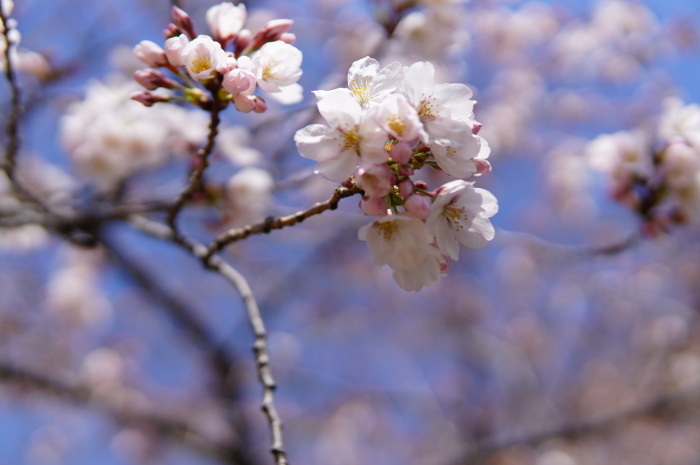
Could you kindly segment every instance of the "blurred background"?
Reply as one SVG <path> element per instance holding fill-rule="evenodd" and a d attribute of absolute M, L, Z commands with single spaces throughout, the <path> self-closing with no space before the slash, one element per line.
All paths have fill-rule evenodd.
<path fill-rule="evenodd" d="M 474 90 L 482 136 L 490 143 L 493 171 L 474 180 L 499 198 L 495 240 L 483 250 L 462 249 L 461 257 L 437 283 L 415 294 L 399 289 L 387 267 L 377 268 L 356 231 L 369 221 L 351 197 L 332 210 L 286 230 L 251 237 L 223 253 L 250 281 L 268 327 L 272 369 L 278 383 L 276 402 L 285 426 L 285 444 L 292 464 L 539 465 L 692 465 L 700 462 L 699 229 L 692 219 L 650 234 L 646 217 L 615 198 L 615 174 L 600 168 L 600 146 L 591 145 L 600 135 L 629 131 L 653 153 L 659 142 L 659 121 L 673 97 L 688 105 L 700 100 L 699 7 L 696 1 L 569 0 L 565 1 L 425 0 L 412 2 L 323 0 L 283 1 L 247 0 L 251 30 L 273 18 L 290 18 L 303 56 L 304 101 L 294 106 L 271 105 L 265 115 L 226 112 L 208 183 L 219 195 L 183 212 L 182 226 L 191 235 L 203 241 L 228 227 L 295 212 L 331 196 L 334 183 L 312 175 L 313 162 L 299 157 L 292 139 L 295 130 L 317 120 L 312 90 L 344 86 L 348 66 L 368 54 L 382 63 L 432 61 L 441 82 L 464 82 Z M 271 464 L 268 427 L 259 407 L 261 395 L 250 348 L 253 340 L 241 301 L 229 284 L 173 245 L 146 236 L 119 220 L 102 227 L 100 247 L 80 248 L 36 225 L 0 228 L 0 464 Z M 146 108 L 128 100 L 132 71 L 143 67 L 130 51 L 145 38 L 161 45 L 172 7 L 168 0 L 16 1 L 14 14 L 21 37 L 17 67 L 26 110 L 21 127 L 20 173 L 38 190 L 56 198 L 70 196 L 89 205 L 119 197 L 133 202 L 173 198 L 185 181 L 187 158 L 206 138 L 207 115 L 202 110 L 165 105 Z M 144 165 L 117 187 L 98 175 L 112 151 Z M 201 33 L 206 32 L 205 13 L 216 1 L 179 1 Z M 98 133 L 106 145 L 87 163 L 78 142 Z M 15 205 L 5 185 L 0 182 L 0 207 Z M 137 131 L 152 135 L 146 144 L 138 136 L 125 142 L 120 137 Z M 0 84 L 3 108 L 9 108 L 10 86 Z"/>

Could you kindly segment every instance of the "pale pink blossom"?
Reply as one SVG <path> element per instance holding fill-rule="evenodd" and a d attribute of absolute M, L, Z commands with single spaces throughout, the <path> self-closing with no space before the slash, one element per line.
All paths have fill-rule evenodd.
<path fill-rule="evenodd" d="M 358 239 L 368 242 L 367 243 L 376 266 L 387 265 L 396 270 L 410 270 L 424 261 L 425 255 L 430 253 L 431 243 L 431 238 L 424 222 L 406 214 L 378 216 L 369 224 L 362 227 L 358 232 Z"/>
<path fill-rule="evenodd" d="M 366 57 L 354 62 L 351 66 L 348 73 L 348 88 L 360 104 L 364 106 L 373 101 L 377 101 L 396 90 L 398 84 L 401 78 L 402 69 L 401 65 L 397 62 L 392 63 L 381 69 L 378 61 L 370 57 Z"/>
<path fill-rule="evenodd" d="M 432 285 L 441 276 L 445 274 L 449 263 L 447 257 L 443 256 L 437 248 L 431 246 L 426 249 L 426 253 L 421 255 L 421 260 L 413 267 L 409 269 L 398 270 L 394 270 L 393 277 L 397 284 L 404 290 L 416 292 L 427 286 Z"/>
<path fill-rule="evenodd" d="M 240 32 L 247 18 L 247 13 L 245 4 L 234 5 L 230 2 L 224 2 L 209 8 L 206 14 L 206 20 L 212 34 L 217 40 L 224 41 L 230 40 Z"/>
<path fill-rule="evenodd" d="M 380 164 L 375 164 L 364 162 L 356 169 L 355 179 L 358 184 L 364 191 L 366 196 L 382 198 L 386 197 L 391 191 L 396 180 L 396 177 L 386 163 Z"/>
<path fill-rule="evenodd" d="M 185 34 L 181 34 L 181 35 L 167 39 L 165 42 L 165 53 L 169 63 L 175 67 L 185 66 L 185 58 L 182 53 L 184 49 L 188 44 L 190 42 L 188 38 Z"/>
<path fill-rule="evenodd" d="M 282 87 L 288 86 L 296 83 L 301 75 L 302 52 L 295 47 L 282 41 L 267 42 L 251 57 L 256 68 L 256 75 L 259 86 L 266 92 L 279 92 Z"/>
<path fill-rule="evenodd" d="M 427 143 L 428 137 L 419 118 L 418 114 L 408 101 L 403 95 L 396 93 L 392 93 L 379 102 L 374 102 L 369 108 L 369 113 L 371 117 L 379 126 L 396 140 L 409 142 L 419 139 Z"/>
<path fill-rule="evenodd" d="M 329 125 L 313 124 L 299 130 L 294 137 L 298 150 L 302 156 L 318 162 L 316 172 L 331 180 L 342 181 L 352 175 L 358 163 L 358 156 L 371 163 L 384 163 L 388 157 L 385 149 L 386 135 L 373 121 L 364 115 L 361 106 L 347 89 L 337 89 L 332 91 L 317 91 L 319 113 L 325 118 Z"/>
<path fill-rule="evenodd" d="M 480 188 L 474 188 L 472 183 L 461 180 L 455 180 L 444 185 L 439 189 L 433 203 L 430 214 L 426 221 L 427 226 L 433 236 L 440 251 L 456 261 L 459 255 L 459 249 L 458 242 L 470 248 L 483 248 L 493 239 L 495 232 L 489 218 L 496 214 L 498 210 L 497 199 L 489 192 Z"/>
<path fill-rule="evenodd" d="M 202 35 L 191 41 L 183 48 L 182 53 L 184 64 L 187 70 L 192 78 L 201 81 L 213 78 L 218 69 L 226 66 L 227 60 L 227 56 L 218 42 L 214 41 L 211 37 Z"/>
<path fill-rule="evenodd" d="M 152 67 L 157 67 L 166 66 L 168 62 L 165 51 L 160 46 L 149 40 L 144 40 L 135 46 L 133 50 L 134 55 L 145 64 Z"/>

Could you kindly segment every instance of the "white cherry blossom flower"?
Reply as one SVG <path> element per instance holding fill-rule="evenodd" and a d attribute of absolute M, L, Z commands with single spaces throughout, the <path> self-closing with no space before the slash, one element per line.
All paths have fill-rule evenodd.
<path fill-rule="evenodd" d="M 348 88 L 353 94 L 358 102 L 363 106 L 368 104 L 372 101 L 376 101 L 396 90 L 398 84 L 401 78 L 402 69 L 401 65 L 397 62 L 392 63 L 381 69 L 378 61 L 370 57 L 366 57 L 354 62 L 348 72 Z"/>
<path fill-rule="evenodd" d="M 298 150 L 302 156 L 318 162 L 316 172 L 333 181 L 343 181 L 351 175 L 358 163 L 358 156 L 371 163 L 384 163 L 388 157 L 385 148 L 387 136 L 372 120 L 364 115 L 361 106 L 347 89 L 338 89 L 331 91 L 317 91 L 319 113 L 325 118 L 329 125 L 313 124 L 299 130 L 294 137 Z"/>
<path fill-rule="evenodd" d="M 212 78 L 218 69 L 226 67 L 227 61 L 227 56 L 220 44 L 208 36 L 200 35 L 185 46 L 182 51 L 183 62 L 191 77 L 196 80 L 203 81 Z"/>
<path fill-rule="evenodd" d="M 484 248 L 496 233 L 489 219 L 498 212 L 497 199 L 489 192 L 480 188 L 474 188 L 472 183 L 461 180 L 455 180 L 444 185 L 439 189 L 426 222 L 428 229 L 434 237 L 440 251 L 454 260 L 458 260 L 459 250 L 458 242 L 470 248 Z"/>
<path fill-rule="evenodd" d="M 395 270 L 409 270 L 414 268 L 425 261 L 426 255 L 431 253 L 431 238 L 424 222 L 406 214 L 378 216 L 369 224 L 362 227 L 358 232 L 358 239 L 366 241 L 376 266 L 388 265 Z"/>
<path fill-rule="evenodd" d="M 239 33 L 243 27 L 247 17 L 246 4 L 234 5 L 230 2 L 224 2 L 209 8 L 206 14 L 206 20 L 213 36 L 219 40 L 226 41 L 231 39 Z"/>
<path fill-rule="evenodd" d="M 169 63 L 173 66 L 178 67 L 186 65 L 184 59 L 182 52 L 189 42 L 188 37 L 184 34 L 167 39 L 165 42 L 165 53 Z"/>
<path fill-rule="evenodd" d="M 449 263 L 449 259 L 441 254 L 439 250 L 432 246 L 427 249 L 427 253 L 422 255 L 422 259 L 417 265 L 412 268 L 404 270 L 394 270 L 393 274 L 393 278 L 403 290 L 416 292 L 427 286 L 432 285 L 440 276 L 445 275 Z"/>
<path fill-rule="evenodd" d="M 259 86 L 266 92 L 279 92 L 282 88 L 296 83 L 301 75 L 302 52 L 295 47 L 282 41 L 267 42 L 251 57 L 256 68 L 256 75 Z"/>
<path fill-rule="evenodd" d="M 369 109 L 369 113 L 371 117 L 379 126 L 396 140 L 410 142 L 419 139 L 427 143 L 428 137 L 425 131 L 416 111 L 404 96 L 396 93 L 390 94 L 380 102 L 372 104 Z"/>
<path fill-rule="evenodd" d="M 135 46 L 133 50 L 134 55 L 145 64 L 152 67 L 158 67 L 168 65 L 168 60 L 164 51 L 160 46 L 149 40 L 144 40 Z"/>

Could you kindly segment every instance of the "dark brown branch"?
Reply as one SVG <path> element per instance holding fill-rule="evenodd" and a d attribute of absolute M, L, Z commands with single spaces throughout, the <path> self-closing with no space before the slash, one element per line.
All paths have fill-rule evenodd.
<path fill-rule="evenodd" d="M 324 202 L 319 202 L 315 204 L 307 210 L 298 212 L 288 216 L 275 218 L 271 217 L 260 223 L 230 230 L 223 233 L 212 241 L 208 247 L 208 251 L 206 258 L 220 251 L 229 244 L 246 238 L 251 235 L 255 234 L 268 233 L 272 230 L 282 229 L 299 223 L 312 216 L 317 215 L 326 211 L 336 209 L 341 199 L 364 193 L 361 189 L 356 186 L 348 188 L 339 186 L 335 190 L 331 198 Z"/>
<path fill-rule="evenodd" d="M 169 417 L 161 413 L 124 409 L 124 403 L 112 404 L 102 396 L 93 395 L 92 391 L 87 387 L 73 382 L 62 381 L 18 367 L 5 362 L 0 362 L 0 382 L 12 384 L 23 389 L 28 389 L 69 401 L 76 404 L 92 406 L 106 413 L 111 418 L 121 423 L 148 426 L 164 437 L 174 442 L 211 457 L 223 460 L 228 456 L 229 452 L 223 447 L 212 443 L 184 421 Z"/>
<path fill-rule="evenodd" d="M 3 38 L 6 43 L 4 55 L 5 63 L 4 75 L 11 89 L 10 113 L 5 130 L 7 138 L 7 144 L 4 151 L 3 165 L 3 170 L 9 179 L 13 181 L 16 168 L 16 158 L 19 148 L 19 137 L 18 130 L 22 112 L 21 105 L 21 92 L 16 80 L 14 68 L 14 64 L 11 57 L 12 50 L 15 44 L 11 41 L 10 34 L 10 30 L 5 12 L 0 7 L 0 19 L 2 23 L 3 31 Z"/>
<path fill-rule="evenodd" d="M 209 132 L 207 138 L 206 144 L 195 154 L 194 165 L 189 177 L 188 184 L 168 211 L 167 224 L 176 230 L 175 224 L 178 214 L 186 202 L 190 200 L 196 191 L 200 188 L 204 172 L 209 164 L 209 157 L 213 151 L 220 121 L 219 114 L 221 108 L 219 103 L 214 95 L 211 107 L 210 114 Z"/>

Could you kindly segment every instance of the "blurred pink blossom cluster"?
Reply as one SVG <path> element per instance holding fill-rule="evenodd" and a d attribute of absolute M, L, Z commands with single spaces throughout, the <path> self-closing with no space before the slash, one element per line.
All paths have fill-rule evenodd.
<path fill-rule="evenodd" d="M 295 36 L 288 32 L 294 22 L 286 19 L 269 20 L 255 35 L 244 27 L 248 12 L 244 4 L 234 5 L 228 1 L 211 7 L 207 12 L 206 20 L 212 35 L 197 35 L 192 19 L 181 9 L 173 7 L 173 22 L 165 31 L 166 40 L 163 48 L 150 40 L 141 41 L 134 49 L 135 56 L 151 68 L 166 68 L 177 76 L 177 80 L 173 80 L 158 70 L 152 69 L 137 70 L 134 75 L 135 80 L 148 90 L 134 93 L 132 98 L 148 106 L 161 102 L 182 98 L 203 108 L 210 104 L 200 85 L 216 96 L 216 100 L 233 103 L 240 112 L 263 112 L 268 108 L 264 98 L 254 95 L 258 87 L 278 101 L 285 104 L 298 103 L 302 97 L 302 88 L 297 82 L 301 74 L 302 53 L 294 46 Z M 178 91 L 183 95 L 164 94 L 151 92 L 161 88 Z"/>
<path fill-rule="evenodd" d="M 494 236 L 494 229 L 489 220 L 498 210 L 497 201 L 491 193 L 461 179 L 454 180 L 432 191 L 426 182 L 412 179 L 418 170 L 426 166 L 443 171 L 454 178 L 464 178 L 489 172 L 492 168 L 487 160 L 490 150 L 485 140 L 477 135 L 481 126 L 474 118 L 472 91 L 464 84 L 435 84 L 433 64 L 421 61 L 405 68 L 396 62 L 381 69 L 377 60 L 366 57 L 353 63 L 348 74 L 348 87 L 316 92 L 319 111 L 328 124 L 312 124 L 296 132 L 295 141 L 302 156 L 318 162 L 316 172 L 331 180 L 353 182 L 365 192 L 360 205 L 365 214 L 378 216 L 359 231 L 360 239 L 366 241 L 377 265 L 389 265 L 394 271 L 394 278 L 403 289 L 415 291 L 433 283 L 445 272 L 451 259 L 458 259 L 458 242 L 473 248 L 484 247 Z"/>
<path fill-rule="evenodd" d="M 700 209 L 700 106 L 693 104 L 685 105 L 679 98 L 669 98 L 663 104 L 664 109 L 655 128 L 641 128 L 631 131 L 624 131 L 600 136 L 588 144 L 586 151 L 592 165 L 610 176 L 612 184 L 611 196 L 627 205 L 640 215 L 645 222 L 646 232 L 653 235 L 668 228 L 674 224 L 697 222 Z"/>

